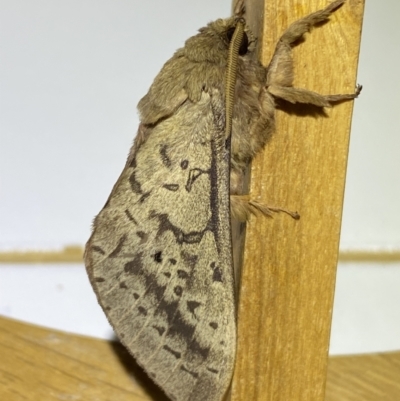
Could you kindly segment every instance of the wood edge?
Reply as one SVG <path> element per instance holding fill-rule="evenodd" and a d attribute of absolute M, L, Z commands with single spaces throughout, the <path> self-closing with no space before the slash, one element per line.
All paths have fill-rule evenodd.
<path fill-rule="evenodd" d="M 77 354 L 81 355 L 84 349 L 94 352 L 98 349 L 97 365 L 92 366 L 86 364 L 87 368 L 105 370 L 109 372 L 110 382 L 101 384 L 108 388 L 112 383 L 112 373 L 126 375 L 120 380 L 123 387 L 114 389 L 114 394 L 118 399 L 118 394 L 124 399 L 149 401 L 157 399 L 148 393 L 146 387 L 130 378 L 128 371 L 124 370 L 122 361 L 115 357 L 115 351 L 111 341 L 70 333 L 0 316 L 0 332 L 5 341 L 4 335 L 11 341 L 16 336 L 30 339 L 28 347 L 35 348 L 39 354 L 44 355 L 52 349 L 59 353 L 61 344 L 68 344 L 68 355 L 73 359 L 75 350 Z M 368 401 L 372 400 L 376 392 L 390 392 L 391 398 L 376 398 L 380 399 L 400 399 L 399 385 L 391 382 L 400 374 L 400 350 L 394 351 L 348 355 L 337 355 L 329 357 L 328 370 L 328 382 L 329 394 L 325 401 L 340 399 L 344 401 Z M 100 388 L 97 394 L 99 401 L 106 401 L 107 397 Z M 13 366 L 5 366 L 7 372 L 18 376 L 19 372 L 13 370 Z M 52 339 L 52 341 L 46 341 L 46 348 L 38 338 Z M 29 356 L 35 354 L 26 354 L 28 359 L 24 360 L 27 364 L 35 361 L 30 361 Z M 372 392 L 372 397 L 365 397 L 365 392 Z M 0 388 L 0 394 L 5 389 L 2 384 Z M 392 385 L 388 391 L 388 379 Z M 345 398 L 337 398 L 338 395 L 345 395 Z M 68 374 L 68 368 L 66 364 L 65 374 Z M 85 362 L 80 362 L 85 370 Z M 41 376 L 41 372 L 37 371 L 37 376 Z M 9 401 L 15 401 L 20 398 L 16 398 Z M 8 384 L 12 386 L 12 380 Z M 82 377 L 83 381 L 88 378 Z"/>
<path fill-rule="evenodd" d="M 21 264 L 56 263 L 69 264 L 82 263 L 84 248 L 78 245 L 71 245 L 59 250 L 37 250 L 27 251 L 17 250 L 0 252 L 0 264 Z M 371 262 L 388 263 L 395 263 L 400 262 L 400 250 L 395 249 L 359 250 L 355 249 L 353 250 L 343 250 L 339 252 L 339 262 L 346 263 L 367 263 Z"/>

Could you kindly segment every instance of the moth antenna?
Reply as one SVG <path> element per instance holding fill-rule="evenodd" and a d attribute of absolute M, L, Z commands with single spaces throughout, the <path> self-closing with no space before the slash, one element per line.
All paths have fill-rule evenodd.
<path fill-rule="evenodd" d="M 238 59 L 240 47 L 244 36 L 244 19 L 239 19 L 236 25 L 235 30 L 230 43 L 229 50 L 226 72 L 225 85 L 225 138 L 228 138 L 231 134 L 235 91 L 236 83 Z"/>

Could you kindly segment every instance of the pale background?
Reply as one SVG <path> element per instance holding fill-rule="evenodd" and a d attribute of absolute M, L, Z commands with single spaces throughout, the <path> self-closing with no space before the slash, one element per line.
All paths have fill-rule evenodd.
<path fill-rule="evenodd" d="M 92 218 L 102 206 L 123 166 L 138 124 L 136 104 L 145 93 L 161 66 L 186 39 L 211 20 L 230 15 L 230 0 L 158 0 L 144 1 L 112 0 L 0 0 L 1 59 L 0 68 L 0 249 L 53 249 L 72 244 L 83 244 L 88 238 Z M 375 1 L 367 0 L 358 81 L 365 87 L 355 105 L 347 179 L 341 249 L 400 249 L 400 215 L 398 208 L 400 197 L 400 80 L 397 75 L 400 70 L 400 2 L 396 0 Z M 0 314 L 80 333 L 109 337 L 111 333 L 90 289 L 82 265 L 50 266 L 0 266 Z M 400 264 L 371 264 L 343 264 L 339 266 L 332 336 L 331 353 L 348 353 L 400 349 Z"/>

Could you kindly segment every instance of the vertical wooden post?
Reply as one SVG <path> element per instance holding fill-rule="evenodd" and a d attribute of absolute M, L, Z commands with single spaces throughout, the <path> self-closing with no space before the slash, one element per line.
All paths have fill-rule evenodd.
<path fill-rule="evenodd" d="M 231 401 L 323 401 L 326 378 L 329 341 L 347 159 L 350 127 L 353 103 L 347 102 L 326 111 L 326 116 L 295 115 L 277 111 L 277 132 L 261 155 L 253 161 L 250 192 L 253 198 L 272 206 L 285 207 L 300 212 L 301 221 L 295 221 L 283 214 L 275 215 L 273 219 L 252 218 L 247 228 L 239 304 L 238 329 L 238 352 L 231 397 Z M 331 18 L 327 24 L 317 28 L 294 50 L 295 68 L 295 86 L 302 87 L 324 94 L 351 93 L 355 86 L 364 0 L 348 0 Z M 259 38 L 262 63 L 267 66 L 279 36 L 291 22 L 328 5 L 328 0 L 249 0 L 246 4 L 248 21 Z"/>

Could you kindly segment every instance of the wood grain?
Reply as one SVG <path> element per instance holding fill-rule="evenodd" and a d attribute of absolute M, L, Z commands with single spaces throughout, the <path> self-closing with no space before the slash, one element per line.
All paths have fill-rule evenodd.
<path fill-rule="evenodd" d="M 67 246 L 60 250 L 48 251 L 35 250 L 19 251 L 18 250 L 12 251 L 6 251 L 0 252 L 0 263 L 14 264 L 35 263 L 83 263 L 83 257 L 84 247 L 77 245 L 70 245 L 72 246 Z"/>
<path fill-rule="evenodd" d="M 339 105 L 320 116 L 315 109 L 300 107 L 284 108 L 290 113 L 277 112 L 277 132 L 264 151 L 253 163 L 251 178 L 251 194 L 255 199 L 273 206 L 278 206 L 299 211 L 301 220 L 296 222 L 284 215 L 277 215 L 272 219 L 252 219 L 247 227 L 239 306 L 238 339 L 238 352 L 231 397 L 232 401 L 250 400 L 255 401 L 324 401 L 331 319 L 339 241 L 350 127 L 353 104 L 348 102 Z M 324 94 L 352 93 L 355 86 L 363 8 L 363 1 L 350 0 L 333 15 L 330 22 L 314 30 L 294 51 L 295 67 L 295 86 L 302 87 Z M 247 8 L 252 26 L 260 29 L 261 57 L 264 64 L 268 64 L 275 44 L 285 28 L 293 21 L 327 5 L 327 1 L 263 0 L 247 2 Z"/>
<path fill-rule="evenodd" d="M 0 400 L 9 401 L 45 401 L 49 400 L 66 401 L 104 401 L 108 400 L 129 401 L 155 400 L 167 401 L 166 397 L 153 384 L 134 362 L 125 349 L 118 343 L 104 341 L 43 328 L 0 317 Z"/>
<path fill-rule="evenodd" d="M 160 391 L 148 380 L 134 363 L 132 359 L 119 344 L 44 328 L 10 319 L 0 317 L 0 400 L 11 401 L 167 401 Z M 400 397 L 400 352 L 337 357 L 329 358 L 326 401 L 398 401 Z"/>
<path fill-rule="evenodd" d="M 392 352 L 388 353 L 374 354 L 333 357 L 329 359 L 326 393 L 325 401 L 396 401 L 400 400 L 400 352 Z"/>
<path fill-rule="evenodd" d="M 71 264 L 82 263 L 83 254 L 84 250 L 83 246 L 67 246 L 61 250 L 49 251 L 44 250 L 28 251 L 6 251 L 0 252 L 0 264 L 62 264 Z M 400 261 L 400 250 L 395 249 L 349 250 L 344 250 L 339 252 L 339 262 L 352 262 L 361 263 L 368 262 L 393 263 Z M 240 261 L 243 255 L 235 246 L 234 251 L 234 257 L 238 259 L 238 265 Z M 243 230 L 239 225 L 238 231 Z M 239 240 L 233 239 L 234 244 Z"/>

